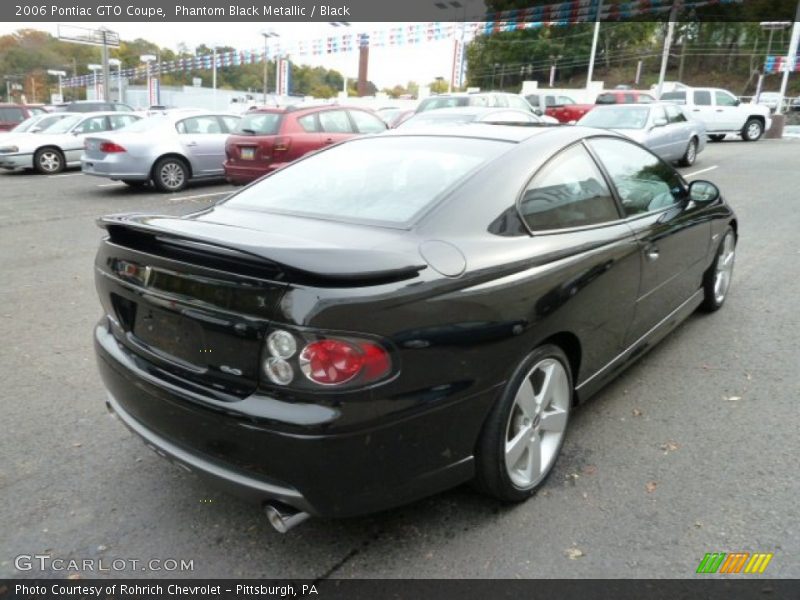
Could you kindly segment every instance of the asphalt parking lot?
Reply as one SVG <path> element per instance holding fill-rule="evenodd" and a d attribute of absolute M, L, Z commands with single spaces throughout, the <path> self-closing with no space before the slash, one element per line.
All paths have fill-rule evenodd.
<path fill-rule="evenodd" d="M 171 196 L 131 189 L 73 171 L 51 177 L 12 173 L 0 173 L 0 254 L 2 261 L 0 312 L 3 434 L 0 438 L 0 524 L 0 576 L 65 576 L 73 572 L 16 571 L 14 556 L 46 553 L 54 558 L 157 559 L 193 560 L 193 572 L 154 572 L 129 569 L 81 576 L 287 577 L 503 577 L 692 577 L 705 552 L 774 552 L 767 575 L 800 578 L 800 479 L 797 475 L 800 312 L 796 309 L 800 295 L 798 183 L 800 179 L 800 140 L 765 140 L 752 145 L 735 140 L 710 145 L 687 174 L 716 181 L 738 213 L 741 235 L 732 290 L 724 309 L 712 315 L 695 315 L 630 370 L 574 414 L 563 453 L 552 476 L 534 498 L 522 505 L 506 506 L 480 496 L 466 486 L 390 512 L 342 521 L 311 519 L 285 536 L 275 533 L 259 509 L 216 492 L 155 455 L 107 413 L 91 346 L 92 328 L 101 313 L 93 285 L 92 260 L 102 233 L 93 222 L 101 214 L 135 211 L 181 214 L 201 209 L 233 189 L 224 184 L 197 186 Z"/>

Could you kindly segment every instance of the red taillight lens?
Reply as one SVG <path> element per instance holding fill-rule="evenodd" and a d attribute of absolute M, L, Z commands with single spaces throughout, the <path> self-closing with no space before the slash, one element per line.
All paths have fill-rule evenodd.
<path fill-rule="evenodd" d="M 101 152 L 108 153 L 120 153 L 127 152 L 125 148 L 115 143 L 111 142 L 102 142 L 99 148 Z"/>
<path fill-rule="evenodd" d="M 309 380 L 322 385 L 336 385 L 345 383 L 360 375 L 363 383 L 374 381 L 386 375 L 391 367 L 390 357 L 385 349 L 370 342 L 353 343 L 334 339 L 324 339 L 307 344 L 299 356 L 300 368 Z"/>

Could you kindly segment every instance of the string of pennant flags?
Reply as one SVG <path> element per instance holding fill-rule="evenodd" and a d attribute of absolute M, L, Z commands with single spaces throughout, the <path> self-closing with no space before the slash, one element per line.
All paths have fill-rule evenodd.
<path fill-rule="evenodd" d="M 631 0 L 623 2 L 592 0 L 570 0 L 562 3 L 543 5 L 488 14 L 485 21 L 464 23 L 444 22 L 415 23 L 364 33 L 346 33 L 309 40 L 288 40 L 278 37 L 269 39 L 266 46 L 258 49 L 237 50 L 199 55 L 152 63 L 149 67 L 151 76 L 169 73 L 205 70 L 254 64 L 289 56 L 295 58 L 354 52 L 364 46 L 375 48 L 404 46 L 454 38 L 459 72 L 463 69 L 463 44 L 458 41 L 459 34 L 463 39 L 477 36 L 554 26 L 562 26 L 596 20 L 599 7 L 600 19 L 613 20 L 662 13 L 671 9 L 675 0 Z M 681 0 L 681 8 L 689 9 L 712 5 L 740 4 L 744 0 Z M 96 75 L 90 74 L 63 79 L 62 86 L 73 87 L 90 85 L 96 82 Z M 143 65 L 120 70 L 120 77 L 139 79 L 147 77 L 148 67 Z"/>
<path fill-rule="evenodd" d="M 769 56 L 766 58 L 764 70 L 765 74 L 771 74 L 782 73 L 786 71 L 793 72 L 800 72 L 800 52 L 794 59 L 789 59 L 785 56 Z"/>

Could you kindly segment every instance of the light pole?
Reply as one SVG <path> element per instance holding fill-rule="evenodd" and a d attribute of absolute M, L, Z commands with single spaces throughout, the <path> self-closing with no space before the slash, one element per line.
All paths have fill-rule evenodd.
<path fill-rule="evenodd" d="M 150 63 L 156 60 L 157 56 L 150 54 L 145 54 L 140 56 L 141 61 L 146 64 L 147 97 L 147 105 L 148 109 L 152 104 L 151 91 L 151 74 Z"/>
<path fill-rule="evenodd" d="M 103 69 L 103 66 L 98 64 L 90 64 L 86 66 L 93 72 L 95 95 L 95 100 L 100 100 L 99 87 L 99 82 L 97 72 Z"/>
<path fill-rule="evenodd" d="M 60 70 L 49 70 L 46 72 L 50 75 L 57 76 L 58 80 L 58 96 L 62 99 L 58 101 L 63 103 L 62 84 L 62 78 L 66 76 L 67 72 Z"/>
<path fill-rule="evenodd" d="M 261 30 L 261 34 L 264 38 L 264 62 L 263 85 L 263 102 L 265 106 L 267 105 L 268 87 L 268 39 L 280 36 L 273 29 Z"/>
<path fill-rule="evenodd" d="M 795 18 L 791 35 L 789 48 L 785 63 L 778 101 L 777 114 L 783 114 L 783 101 L 785 97 L 788 84 L 789 73 L 798 58 L 798 47 L 800 44 L 800 0 L 798 1 Z"/>
<path fill-rule="evenodd" d="M 110 66 L 115 66 L 118 70 L 117 82 L 118 86 L 118 102 L 122 103 L 123 101 L 122 87 L 121 76 L 121 60 L 112 58 L 108 61 Z M 109 98 L 110 96 L 110 89 L 109 91 Z"/>
<path fill-rule="evenodd" d="M 589 91 L 592 81 L 598 40 L 600 27 L 602 6 L 604 0 L 597 0 L 596 17 L 594 29 L 587 76 L 587 82 L 586 87 Z"/>

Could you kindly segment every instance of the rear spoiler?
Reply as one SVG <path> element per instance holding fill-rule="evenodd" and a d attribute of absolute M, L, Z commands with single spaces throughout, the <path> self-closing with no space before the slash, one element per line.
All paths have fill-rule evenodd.
<path fill-rule="evenodd" d="M 209 255 L 250 264 L 256 263 L 281 272 L 289 279 L 329 280 L 334 283 L 355 285 L 365 283 L 373 284 L 412 278 L 428 266 L 421 259 L 398 253 L 379 250 L 354 249 L 331 246 L 312 246 L 300 239 L 267 234 L 227 225 L 168 216 L 139 214 L 122 214 L 103 217 L 97 220 L 98 227 L 108 230 L 111 242 L 126 246 L 136 242 L 135 238 L 185 247 Z M 270 237 L 279 238 L 280 243 L 270 244 Z"/>

